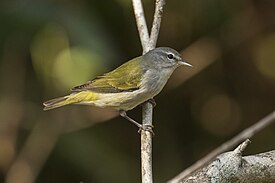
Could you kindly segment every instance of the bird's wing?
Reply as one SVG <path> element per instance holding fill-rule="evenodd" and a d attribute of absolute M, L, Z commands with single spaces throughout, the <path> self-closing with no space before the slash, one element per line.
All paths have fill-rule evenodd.
<path fill-rule="evenodd" d="M 128 91 L 133 91 L 139 89 L 144 71 L 141 67 L 139 62 L 139 58 L 136 58 L 131 60 L 112 71 L 101 76 L 97 77 L 97 78 L 82 85 L 77 86 L 73 88 L 72 87 L 72 91 L 82 91 L 89 90 L 100 93 L 116 93 Z"/>

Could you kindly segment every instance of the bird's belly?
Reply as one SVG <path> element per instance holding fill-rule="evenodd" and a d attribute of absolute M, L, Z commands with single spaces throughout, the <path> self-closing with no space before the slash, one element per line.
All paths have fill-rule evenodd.
<path fill-rule="evenodd" d="M 108 107 L 113 108 L 119 110 L 123 110 L 127 111 L 132 109 L 136 107 L 138 105 L 144 102 L 153 97 L 152 93 L 148 92 L 147 92 L 144 90 L 140 89 L 135 91 L 130 92 L 112 93 L 105 93 L 99 94 L 99 98 L 97 100 L 93 102 L 93 105 L 100 107 Z"/>
<path fill-rule="evenodd" d="M 155 83 L 151 83 L 150 86 L 144 87 L 140 89 L 131 92 L 111 93 L 99 94 L 99 99 L 93 102 L 95 106 L 102 107 L 110 107 L 119 110 L 123 110 L 127 111 L 132 109 L 150 99 L 157 95 L 162 89 L 166 82 L 164 83 L 157 82 Z"/>

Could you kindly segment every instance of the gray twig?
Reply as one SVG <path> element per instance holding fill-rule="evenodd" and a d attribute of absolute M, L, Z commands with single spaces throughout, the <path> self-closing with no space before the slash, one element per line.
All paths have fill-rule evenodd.
<path fill-rule="evenodd" d="M 157 40 L 159 33 L 161 22 L 161 20 L 162 16 L 165 3 L 165 1 L 163 0 L 156 0 L 155 6 L 156 6 L 154 14 L 153 24 L 151 30 L 150 39 L 150 43 L 149 50 L 150 48 L 152 49 L 156 47 Z"/>
<path fill-rule="evenodd" d="M 141 0 L 132 0 L 134 12 L 136 20 L 140 38 L 143 49 L 143 55 L 150 50 L 155 48 L 159 32 L 164 3 L 165 5 L 165 0 L 156 0 L 156 4 L 154 16 L 153 23 L 150 36 L 149 37 L 149 32 L 147 26 L 145 17 Z M 152 168 L 152 135 L 150 132 L 142 130 L 141 133 L 141 160 L 142 182 L 145 183 L 153 183 Z M 151 103 L 147 102 L 143 105 L 142 116 L 142 125 L 152 126 L 153 107 Z"/>
<path fill-rule="evenodd" d="M 246 140 L 241 144 L 234 150 L 234 153 L 241 155 L 242 155 L 245 150 L 247 147 L 251 142 L 248 138 L 247 140 Z"/>
<path fill-rule="evenodd" d="M 274 111 L 253 125 L 247 128 L 237 135 L 217 148 L 212 151 L 204 157 L 186 169 L 178 175 L 172 179 L 167 182 L 171 183 L 175 183 L 180 181 L 179 180 L 184 178 L 191 174 L 200 168 L 204 166 L 212 160 L 218 155 L 230 149 L 246 139 L 250 138 L 263 129 L 274 122 L 275 120 L 275 111 Z"/>
<path fill-rule="evenodd" d="M 141 0 L 132 0 L 133 7 L 136 21 L 137 26 L 141 43 L 143 50 L 143 54 L 144 54 L 149 51 L 149 40 L 150 42 L 149 34 L 145 17 L 143 7 Z"/>

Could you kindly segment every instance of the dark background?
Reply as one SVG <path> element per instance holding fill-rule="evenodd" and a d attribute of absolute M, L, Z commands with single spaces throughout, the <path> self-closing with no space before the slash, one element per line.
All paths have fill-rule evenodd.
<path fill-rule="evenodd" d="M 43 111 L 42 101 L 68 94 L 73 86 L 81 84 L 116 67 L 126 61 L 141 54 L 141 47 L 130 0 L 111 0 L 107 1 L 89 0 L 74 1 L 70 0 L 1 0 L 0 5 L 0 156 L 1 183 L 7 174 L 9 182 L 70 183 L 140 182 L 140 137 L 135 126 L 118 116 L 116 111 L 84 106 L 70 106 L 47 112 Z M 207 0 L 167 0 L 158 42 L 158 46 L 169 46 L 182 52 L 185 59 L 192 64 L 193 68 L 182 67 L 176 71 L 162 93 L 155 98 L 157 105 L 154 111 L 154 120 L 153 166 L 155 182 L 165 182 L 193 163 L 212 149 L 265 116 L 275 109 L 275 2 L 271 0 Z M 275 126 L 272 125 L 252 138 L 252 143 L 247 150 L 248 155 L 275 149 Z M 147 0 L 143 2 L 149 26 L 151 24 L 155 2 Z M 133 119 L 141 120 L 141 107 L 128 112 Z"/>

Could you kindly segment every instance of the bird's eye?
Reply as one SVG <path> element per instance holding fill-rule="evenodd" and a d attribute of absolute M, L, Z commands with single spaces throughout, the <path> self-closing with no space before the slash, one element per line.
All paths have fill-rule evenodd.
<path fill-rule="evenodd" d="M 174 55 L 173 54 L 169 54 L 167 55 L 168 59 L 174 59 Z"/>

